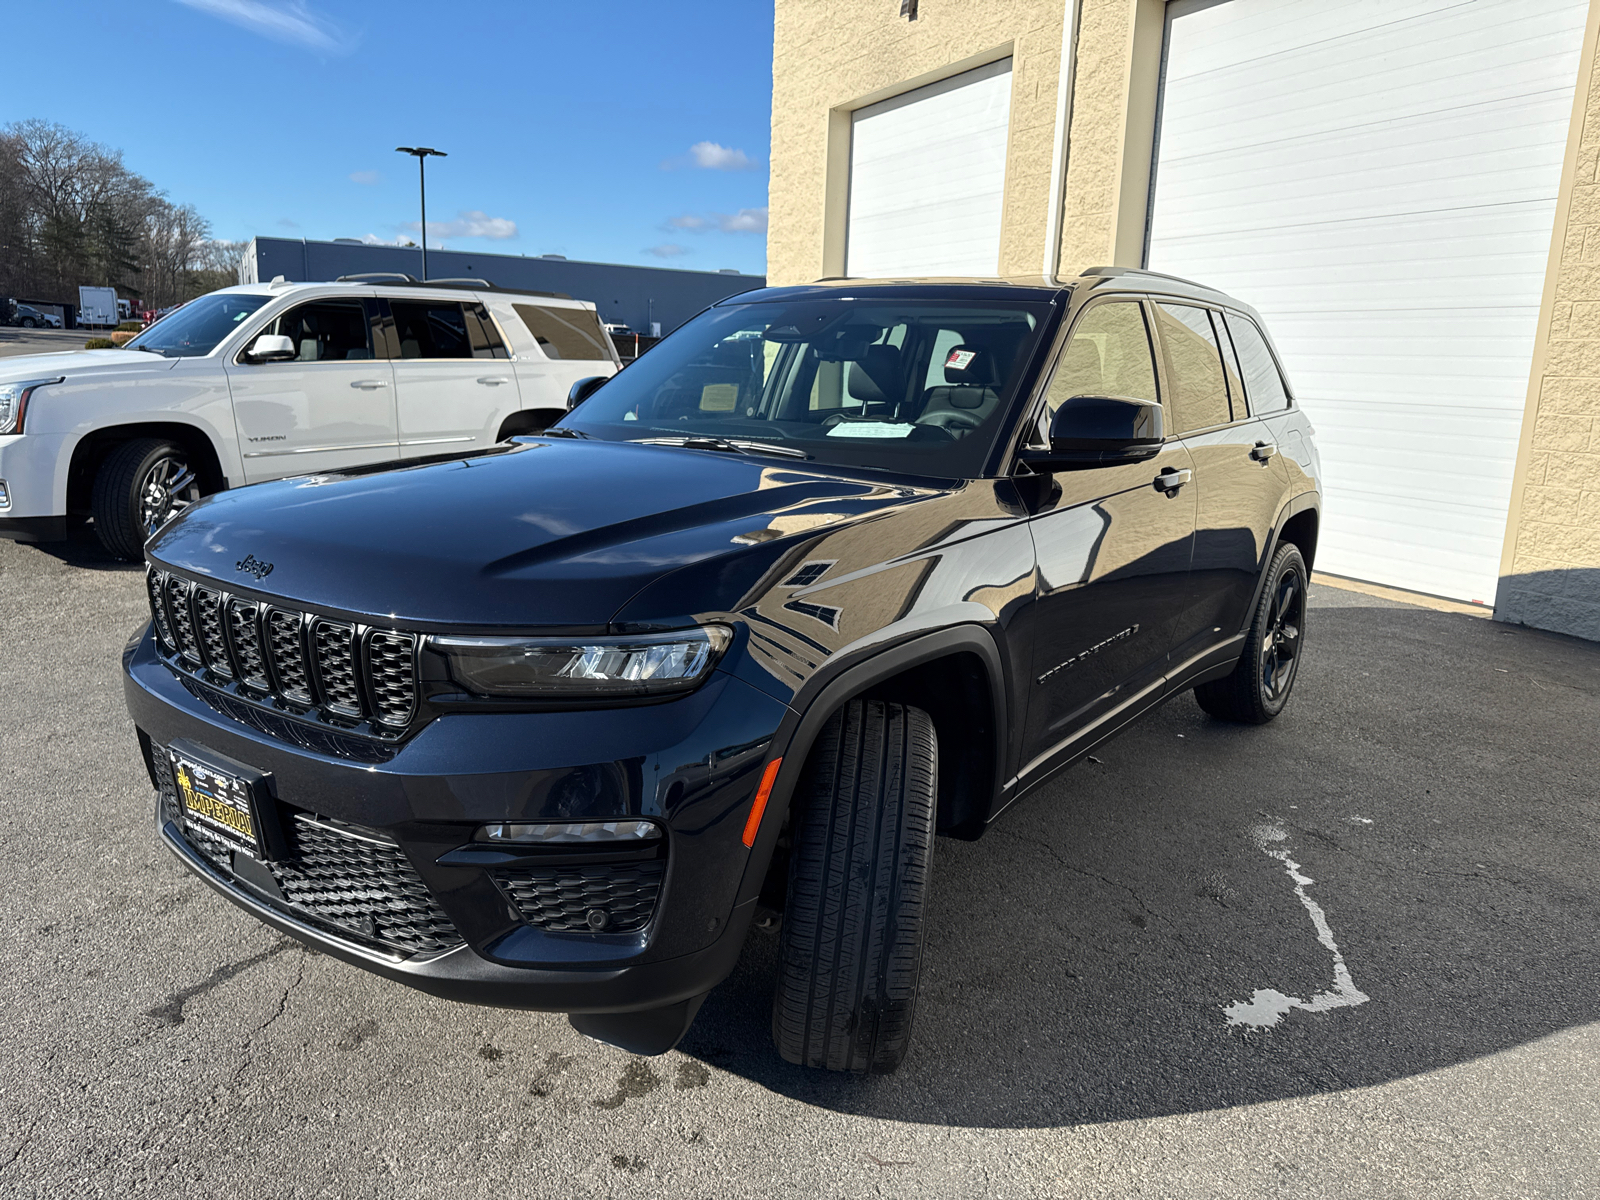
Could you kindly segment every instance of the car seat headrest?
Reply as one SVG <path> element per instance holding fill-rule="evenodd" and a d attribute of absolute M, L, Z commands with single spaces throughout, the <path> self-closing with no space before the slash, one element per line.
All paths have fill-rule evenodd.
<path fill-rule="evenodd" d="M 902 398 L 901 367 L 901 353 L 899 348 L 889 345 L 872 345 L 867 347 L 865 357 L 851 363 L 848 378 L 848 389 L 851 396 L 869 403 L 893 403 Z"/>

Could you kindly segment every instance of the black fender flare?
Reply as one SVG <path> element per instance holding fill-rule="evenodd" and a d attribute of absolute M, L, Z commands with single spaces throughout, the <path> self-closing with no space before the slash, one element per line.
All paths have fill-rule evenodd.
<path fill-rule="evenodd" d="M 790 703 L 789 710 L 771 740 L 769 758 L 781 753 L 782 760 L 735 903 L 743 904 L 759 895 L 783 824 L 780 815 L 789 809 L 810 751 L 827 720 L 850 699 L 911 668 L 956 653 L 973 653 L 982 661 L 987 676 L 994 716 L 994 776 L 990 799 L 979 821 L 986 819 L 1004 778 L 1006 734 L 1010 728 L 1005 667 L 992 633 L 978 624 L 964 624 L 928 632 L 817 674 Z"/>
<path fill-rule="evenodd" d="M 1246 610 L 1244 624 L 1239 632 L 1248 632 L 1266 582 L 1267 572 L 1278 550 L 1282 532 L 1287 523 L 1293 518 L 1308 510 L 1317 512 L 1320 528 L 1320 494 L 1315 491 L 1306 491 L 1292 497 L 1283 504 L 1274 520 L 1260 567 L 1250 603 Z"/>

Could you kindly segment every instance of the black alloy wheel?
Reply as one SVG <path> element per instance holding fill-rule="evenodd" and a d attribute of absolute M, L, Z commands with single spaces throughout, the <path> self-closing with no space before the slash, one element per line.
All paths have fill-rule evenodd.
<path fill-rule="evenodd" d="M 201 498 L 200 480 L 186 450 L 169 440 L 143 437 L 120 445 L 107 456 L 96 477 L 92 505 L 96 533 L 103 546 L 113 554 L 130 562 L 142 559 L 144 545 L 151 534 L 173 516 Z"/>
<path fill-rule="evenodd" d="M 1287 702 L 1297 676 L 1304 643 L 1308 574 L 1301 551 L 1293 544 L 1283 544 L 1273 557 L 1243 651 L 1233 672 L 1227 677 L 1194 688 L 1196 700 L 1206 712 L 1221 719 L 1261 725 L 1277 716 Z"/>

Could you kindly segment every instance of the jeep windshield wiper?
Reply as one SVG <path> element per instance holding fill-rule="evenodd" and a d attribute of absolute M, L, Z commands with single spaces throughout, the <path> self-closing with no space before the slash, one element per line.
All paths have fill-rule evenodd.
<path fill-rule="evenodd" d="M 537 436 L 546 437 L 552 436 L 576 438 L 588 440 L 592 440 L 590 435 L 576 429 L 551 427 L 537 433 Z"/>
<path fill-rule="evenodd" d="M 741 453 L 763 454 L 805 459 L 812 457 L 801 449 L 744 439 L 731 439 L 702 435 L 686 435 L 682 436 L 630 439 L 635 444 L 660 445 Z"/>

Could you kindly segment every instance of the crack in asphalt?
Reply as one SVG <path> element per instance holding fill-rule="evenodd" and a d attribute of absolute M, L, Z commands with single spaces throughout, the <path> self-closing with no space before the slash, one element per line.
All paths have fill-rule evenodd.
<path fill-rule="evenodd" d="M 146 1015 L 169 1027 L 176 1027 L 185 1021 L 184 1006 L 191 1000 L 227 982 L 246 971 L 294 947 L 296 943 L 285 939 L 263 951 L 246 959 L 219 967 L 199 983 L 171 994 L 164 1002 L 147 1011 Z"/>
<path fill-rule="evenodd" d="M 1002 836 L 1043 850 L 1064 868 L 1078 875 L 1101 882 L 1109 887 L 1124 891 L 1130 896 L 1143 912 L 1160 921 L 1168 928 L 1177 942 L 1192 953 L 1200 952 L 1186 941 L 1178 924 L 1162 913 L 1150 907 L 1132 886 L 1111 879 L 1070 862 L 1055 848 L 1047 842 L 1036 838 L 1027 838 L 1003 829 L 990 829 L 990 836 Z"/>

